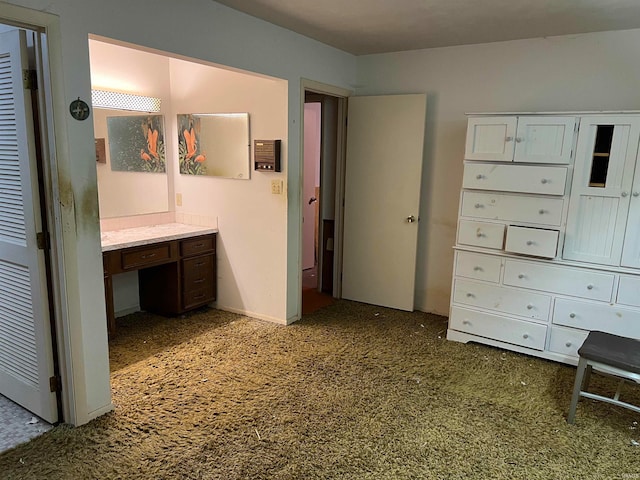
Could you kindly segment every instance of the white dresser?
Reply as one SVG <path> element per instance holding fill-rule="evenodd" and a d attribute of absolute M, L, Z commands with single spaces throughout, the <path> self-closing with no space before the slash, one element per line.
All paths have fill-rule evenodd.
<path fill-rule="evenodd" d="M 463 342 L 474 341 L 571 364 L 577 364 L 577 350 L 591 329 L 640 339 L 640 159 L 640 113 L 589 113 L 551 114 L 469 114 L 455 254 L 448 339 Z"/>

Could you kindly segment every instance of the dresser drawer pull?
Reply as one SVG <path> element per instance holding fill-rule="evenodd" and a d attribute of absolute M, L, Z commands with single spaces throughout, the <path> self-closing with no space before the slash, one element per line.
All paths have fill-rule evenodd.
<path fill-rule="evenodd" d="M 522 273 L 521 272 L 518 276 L 519 279 L 523 279 L 525 278 L 525 274 Z"/>
<path fill-rule="evenodd" d="M 141 259 L 147 259 L 152 258 L 156 256 L 156 253 L 152 253 L 148 254 L 145 254 L 141 255 Z"/>
<path fill-rule="evenodd" d="M 471 323 L 471 322 L 467 320 L 463 320 L 463 325 L 470 325 Z"/>
<path fill-rule="evenodd" d="M 576 316 L 576 314 L 572 312 L 572 313 L 569 314 L 570 319 L 571 318 L 575 318 Z"/>
<path fill-rule="evenodd" d="M 541 184 L 546 184 L 550 181 L 549 180 L 544 178 L 542 179 L 541 180 Z"/>
<path fill-rule="evenodd" d="M 471 298 L 476 296 L 473 293 L 469 292 L 466 295 L 466 297 Z"/>
<path fill-rule="evenodd" d="M 525 333 L 522 335 L 523 339 L 527 339 L 529 338 L 529 334 L 527 333 Z"/>
<path fill-rule="evenodd" d="M 505 138 L 505 142 L 509 142 L 513 141 L 513 137 L 512 136 L 508 136 L 506 137 Z"/>
<path fill-rule="evenodd" d="M 476 205 L 475 203 L 475 208 L 478 209 L 483 207 L 483 205 L 479 203 L 477 203 Z"/>
<path fill-rule="evenodd" d="M 476 174 L 476 179 L 480 180 L 484 178 L 484 175 L 480 174 L 478 174 L 477 176 Z"/>
<path fill-rule="evenodd" d="M 521 137 L 516 137 L 515 139 L 516 143 L 520 143 L 525 140 Z"/>
<path fill-rule="evenodd" d="M 526 243 L 527 246 L 531 246 L 534 245 L 534 241 L 530 240 L 529 239 Z"/>
<path fill-rule="evenodd" d="M 534 305 L 530 304 L 528 304 L 526 308 L 529 310 L 532 310 L 534 307 Z"/>
<path fill-rule="evenodd" d="M 483 271 L 483 268 L 479 266 L 474 266 L 473 270 L 476 271 Z"/>
<path fill-rule="evenodd" d="M 205 296 L 205 294 L 200 294 L 193 297 L 194 300 L 198 300 L 204 298 Z"/>
<path fill-rule="evenodd" d="M 199 243 L 192 246 L 195 248 L 202 248 L 204 245 L 204 243 Z"/>
<path fill-rule="evenodd" d="M 546 213 L 547 213 L 544 209 L 540 209 L 539 212 L 540 215 L 542 215 Z"/>
<path fill-rule="evenodd" d="M 476 236 L 479 238 L 486 236 L 479 228 L 476 233 Z"/>
<path fill-rule="evenodd" d="M 192 282 L 196 284 L 202 283 L 206 280 L 203 278 L 195 280 Z"/>
<path fill-rule="evenodd" d="M 200 267 L 204 265 L 205 265 L 206 262 L 198 262 L 197 264 L 196 262 L 194 266 L 196 267 Z"/>
<path fill-rule="evenodd" d="M 568 340 L 565 344 L 566 347 L 568 348 L 572 346 L 572 343 L 569 341 Z"/>
<path fill-rule="evenodd" d="M 588 284 L 587 287 L 588 290 L 591 290 L 595 287 L 591 284 Z"/>

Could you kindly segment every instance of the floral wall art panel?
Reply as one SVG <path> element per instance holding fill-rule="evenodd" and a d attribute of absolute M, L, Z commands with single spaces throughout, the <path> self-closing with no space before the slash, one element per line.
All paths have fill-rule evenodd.
<path fill-rule="evenodd" d="M 107 121 L 111 167 L 113 171 L 147 172 L 166 173 L 166 167 L 164 133 L 164 123 L 162 115 L 142 115 L 138 116 L 120 116 L 108 117 Z"/>

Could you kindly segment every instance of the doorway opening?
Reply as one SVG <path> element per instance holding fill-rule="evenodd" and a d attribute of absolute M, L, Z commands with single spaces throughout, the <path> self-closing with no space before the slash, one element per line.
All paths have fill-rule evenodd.
<path fill-rule="evenodd" d="M 341 227 L 336 228 L 336 221 L 340 221 L 342 208 L 343 160 L 343 145 L 341 141 L 340 117 L 346 102 L 345 98 L 309 90 L 305 90 L 304 105 L 304 127 L 302 217 L 302 313 L 307 314 L 331 303 L 340 296 L 340 256 L 336 254 L 340 244 L 336 239 Z"/>

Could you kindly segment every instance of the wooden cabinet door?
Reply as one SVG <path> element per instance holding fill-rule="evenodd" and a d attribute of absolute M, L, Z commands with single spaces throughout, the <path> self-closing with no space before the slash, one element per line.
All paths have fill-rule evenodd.
<path fill-rule="evenodd" d="M 468 123 L 466 140 L 465 155 L 465 160 L 477 160 L 511 162 L 514 154 L 514 143 L 517 121 L 517 117 L 513 116 L 498 116 L 494 117 L 473 117 L 469 118 Z"/>
<path fill-rule="evenodd" d="M 576 117 L 552 117 L 530 116 L 528 117 L 519 117 L 516 131 L 514 161 L 521 162 L 559 164 L 570 164 L 576 123 Z"/>
<path fill-rule="evenodd" d="M 640 119 L 632 117 L 582 117 L 577 148 L 575 168 L 569 208 L 563 258 L 567 259 L 607 265 L 619 265 L 620 263 L 636 159 L 640 137 Z"/>

